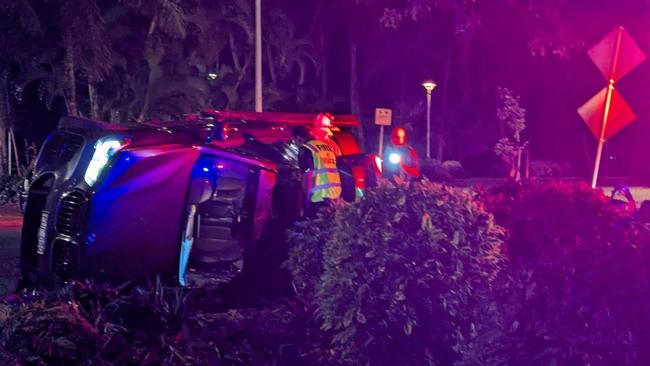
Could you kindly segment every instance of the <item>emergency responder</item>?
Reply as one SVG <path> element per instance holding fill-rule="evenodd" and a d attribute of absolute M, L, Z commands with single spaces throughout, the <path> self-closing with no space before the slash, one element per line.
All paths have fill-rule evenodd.
<path fill-rule="evenodd" d="M 303 191 L 305 195 L 305 207 L 304 214 L 308 217 L 315 217 L 316 213 L 323 207 L 330 205 L 341 197 L 342 189 L 340 175 L 337 166 L 337 158 L 340 154 L 336 145 L 331 142 L 322 140 L 314 137 L 307 127 L 303 126 L 299 126 L 293 129 L 294 140 L 299 145 L 299 163 L 303 184 Z"/>
<path fill-rule="evenodd" d="M 407 144 L 406 143 L 406 132 L 404 128 L 398 127 L 393 130 L 391 137 L 391 145 L 384 156 L 384 171 L 386 175 L 390 177 L 404 173 L 409 178 L 415 179 L 420 178 L 421 175 L 418 155 L 414 148 Z"/>
<path fill-rule="evenodd" d="M 341 156 L 340 148 L 336 142 L 333 137 L 332 127 L 332 123 L 334 118 L 331 114 L 327 113 L 321 113 L 316 116 L 312 122 L 312 127 L 311 131 L 314 138 L 320 140 L 329 144 L 338 157 Z"/>

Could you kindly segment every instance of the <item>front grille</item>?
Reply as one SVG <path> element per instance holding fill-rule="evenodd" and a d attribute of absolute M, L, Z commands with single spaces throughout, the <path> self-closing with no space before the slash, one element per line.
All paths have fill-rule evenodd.
<path fill-rule="evenodd" d="M 73 191 L 66 194 L 61 200 L 56 222 L 56 229 L 58 233 L 73 237 L 80 234 L 81 225 L 83 217 L 87 204 L 87 197 L 83 192 L 77 191 Z"/>
<path fill-rule="evenodd" d="M 56 239 L 52 245 L 52 249 L 51 264 L 52 270 L 60 279 L 65 280 L 72 278 L 76 273 L 78 269 L 79 255 L 78 245 L 72 242 L 66 240 Z"/>
<path fill-rule="evenodd" d="M 54 181 L 54 176 L 51 174 L 46 174 L 34 181 L 31 186 L 28 192 L 28 199 L 26 204 L 22 230 L 21 245 L 21 265 L 23 268 L 36 269 L 38 262 L 38 236 L 40 230 L 42 217 L 46 206 L 46 202 Z"/>

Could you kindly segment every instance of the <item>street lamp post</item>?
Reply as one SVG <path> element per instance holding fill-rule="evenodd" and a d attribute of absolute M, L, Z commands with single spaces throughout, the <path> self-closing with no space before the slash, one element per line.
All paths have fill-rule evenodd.
<path fill-rule="evenodd" d="M 427 97 L 427 107 L 426 118 L 427 122 L 426 143 L 426 155 L 427 159 L 431 159 L 431 94 L 437 85 L 434 81 L 428 80 L 421 85 L 425 88 Z"/>

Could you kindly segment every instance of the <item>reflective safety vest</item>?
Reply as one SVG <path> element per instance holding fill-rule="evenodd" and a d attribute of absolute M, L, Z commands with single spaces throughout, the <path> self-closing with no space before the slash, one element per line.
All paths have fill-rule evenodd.
<path fill-rule="evenodd" d="M 308 199 L 312 202 L 322 202 L 325 198 L 332 199 L 340 199 L 342 190 L 340 175 L 337 166 L 336 159 L 340 154 L 337 147 L 320 140 L 310 140 L 303 145 L 311 152 L 313 160 L 313 170 L 309 172 L 309 178 Z"/>

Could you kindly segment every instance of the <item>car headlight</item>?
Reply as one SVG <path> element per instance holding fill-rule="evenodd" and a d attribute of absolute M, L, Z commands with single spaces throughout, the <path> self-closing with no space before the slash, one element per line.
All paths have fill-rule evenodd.
<path fill-rule="evenodd" d="M 85 182 L 90 186 L 94 185 L 102 171 L 113 155 L 129 144 L 129 140 L 122 138 L 108 137 L 98 140 L 95 145 L 93 156 L 86 170 L 84 178 Z"/>
<path fill-rule="evenodd" d="M 401 159 L 401 158 L 400 154 L 396 153 L 390 153 L 388 158 L 389 162 L 393 164 L 397 164 L 400 163 Z"/>

